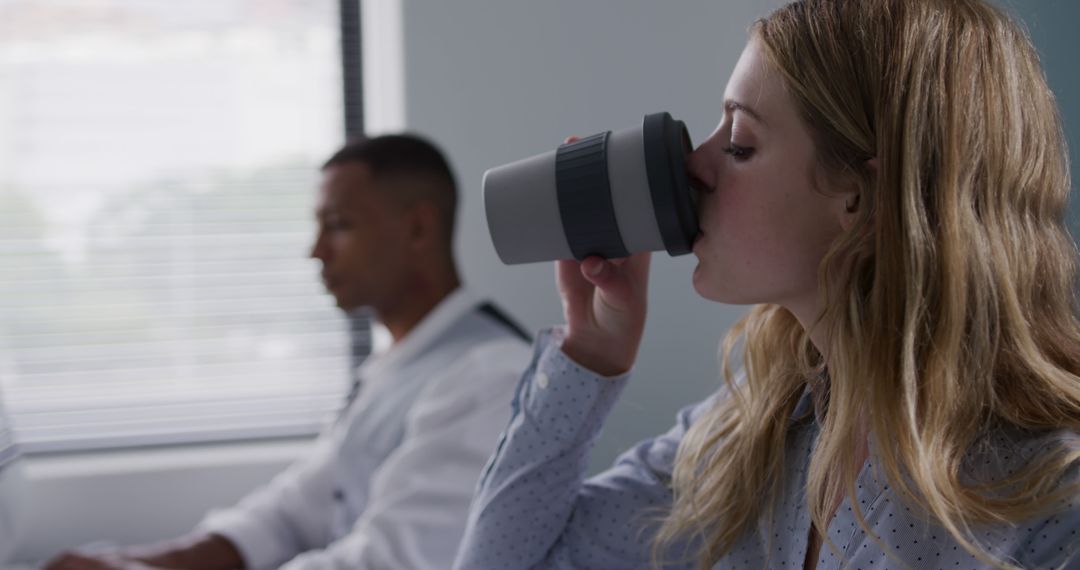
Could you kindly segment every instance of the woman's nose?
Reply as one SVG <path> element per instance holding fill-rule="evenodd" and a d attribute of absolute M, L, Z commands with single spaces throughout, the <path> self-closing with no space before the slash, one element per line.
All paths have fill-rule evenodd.
<path fill-rule="evenodd" d="M 707 193 L 711 192 L 715 189 L 717 177 L 710 167 L 710 163 L 707 157 L 707 149 L 704 144 L 693 151 L 687 158 L 687 168 L 690 184 L 700 192 Z"/>
<path fill-rule="evenodd" d="M 723 129 L 718 128 L 693 151 L 687 159 L 688 171 L 692 181 L 700 191 L 708 193 L 715 192 L 721 182 L 726 163 L 727 155 L 724 150 L 727 145 L 727 137 Z"/>

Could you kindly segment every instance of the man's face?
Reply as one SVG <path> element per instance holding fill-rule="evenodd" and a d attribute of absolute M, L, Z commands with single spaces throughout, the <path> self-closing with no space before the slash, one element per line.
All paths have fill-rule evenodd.
<path fill-rule="evenodd" d="M 376 187 L 367 166 L 361 162 L 330 166 L 324 170 L 316 210 L 319 227 L 311 256 L 322 262 L 322 279 L 327 289 L 335 298 L 339 307 L 347 311 L 363 306 L 380 307 L 392 299 L 404 275 L 407 261 L 407 224 L 403 223 L 404 210 Z"/>

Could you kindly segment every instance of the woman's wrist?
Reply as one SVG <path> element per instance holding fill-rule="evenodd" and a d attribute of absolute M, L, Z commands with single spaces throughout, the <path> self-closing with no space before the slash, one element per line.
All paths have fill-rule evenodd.
<path fill-rule="evenodd" d="M 562 343 L 561 350 L 568 358 L 578 365 L 604 377 L 614 377 L 623 375 L 632 368 L 637 351 L 628 351 L 624 349 L 613 349 L 600 343 L 591 342 L 568 334 Z"/>

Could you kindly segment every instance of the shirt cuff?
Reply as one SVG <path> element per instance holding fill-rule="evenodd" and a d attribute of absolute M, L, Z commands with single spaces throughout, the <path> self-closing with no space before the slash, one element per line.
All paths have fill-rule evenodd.
<path fill-rule="evenodd" d="M 537 341 L 531 380 L 527 383 L 522 404 L 522 411 L 545 433 L 562 440 L 570 439 L 589 438 L 597 433 L 628 381 L 632 371 L 614 377 L 605 377 L 578 364 L 560 349 L 566 333 L 561 326 L 540 331 Z"/>
<path fill-rule="evenodd" d="M 267 535 L 266 529 L 256 519 L 243 513 L 232 510 L 225 510 L 210 513 L 196 528 L 201 532 L 217 534 L 229 540 L 238 551 L 243 559 L 246 568 L 253 569 L 273 568 L 292 557 L 281 546 L 279 541 Z"/>

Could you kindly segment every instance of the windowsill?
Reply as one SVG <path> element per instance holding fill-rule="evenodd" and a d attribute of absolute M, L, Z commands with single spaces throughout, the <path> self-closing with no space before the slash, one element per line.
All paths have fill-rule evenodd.
<path fill-rule="evenodd" d="M 292 436 L 279 438 L 155 446 L 100 450 L 29 453 L 24 456 L 27 476 L 30 480 L 156 471 L 197 466 L 222 467 L 294 460 L 314 440 L 314 436 Z"/>
<path fill-rule="evenodd" d="M 279 439 L 112 450 L 53 453 L 27 456 L 23 460 L 28 489 L 22 537 L 16 559 L 22 561 L 46 560 L 61 550 L 92 542 L 105 541 L 120 544 L 136 544 L 169 538 L 186 533 L 210 510 L 229 506 L 258 486 L 264 484 L 306 452 L 314 438 L 308 437 L 292 437 Z"/>

